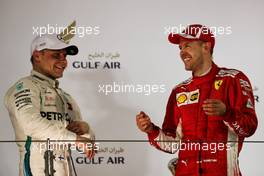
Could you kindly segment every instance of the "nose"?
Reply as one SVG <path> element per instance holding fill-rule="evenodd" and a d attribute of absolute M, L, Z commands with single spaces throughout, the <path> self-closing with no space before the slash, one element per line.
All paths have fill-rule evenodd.
<path fill-rule="evenodd" d="M 180 51 L 180 56 L 183 57 L 185 53 L 185 51 L 186 50 L 182 49 Z"/>

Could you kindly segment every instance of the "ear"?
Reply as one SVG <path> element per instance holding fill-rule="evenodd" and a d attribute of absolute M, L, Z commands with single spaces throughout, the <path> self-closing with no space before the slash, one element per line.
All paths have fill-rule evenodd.
<path fill-rule="evenodd" d="M 40 62 L 41 58 L 40 55 L 41 57 L 41 52 L 36 50 L 35 50 L 32 55 L 34 59 L 35 62 Z"/>
<path fill-rule="evenodd" d="M 205 51 L 210 53 L 211 49 L 212 46 L 210 42 L 204 42 L 203 45 L 204 43 L 204 47 Z"/>

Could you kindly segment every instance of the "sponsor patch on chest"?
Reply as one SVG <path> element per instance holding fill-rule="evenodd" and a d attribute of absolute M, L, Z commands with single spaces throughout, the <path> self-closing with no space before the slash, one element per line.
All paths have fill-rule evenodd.
<path fill-rule="evenodd" d="M 199 99 L 199 89 L 189 92 L 183 92 L 176 94 L 176 99 L 178 107 L 183 106 L 181 105 L 186 105 L 191 104 L 198 103 Z"/>
<path fill-rule="evenodd" d="M 56 106 L 56 94 L 52 89 L 48 88 L 47 88 L 44 94 L 44 105 L 47 106 Z"/>

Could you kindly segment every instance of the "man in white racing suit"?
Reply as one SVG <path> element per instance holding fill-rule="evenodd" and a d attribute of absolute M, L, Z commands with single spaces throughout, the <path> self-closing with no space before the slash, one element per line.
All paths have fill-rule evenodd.
<path fill-rule="evenodd" d="M 93 157 L 94 153 L 93 143 L 94 137 L 93 133 L 88 124 L 82 120 L 79 108 L 71 96 L 60 88 L 57 79 L 62 77 L 67 64 L 66 55 L 75 55 L 79 52 L 76 46 L 67 44 L 60 35 L 46 35 L 38 36 L 32 41 L 31 48 L 31 60 L 33 68 L 31 75 L 21 79 L 14 84 L 7 92 L 5 96 L 5 105 L 8 110 L 15 133 L 18 146 L 20 154 L 19 176 L 45 176 L 45 166 L 44 153 L 48 148 L 45 142 L 41 142 L 48 139 L 59 141 L 51 143 L 49 146 L 55 157 L 53 160 L 55 172 L 54 176 L 66 176 L 71 175 L 71 168 L 69 163 L 68 144 L 74 145 L 83 144 L 82 146 L 93 146 L 89 148 L 83 148 L 88 158 Z"/>

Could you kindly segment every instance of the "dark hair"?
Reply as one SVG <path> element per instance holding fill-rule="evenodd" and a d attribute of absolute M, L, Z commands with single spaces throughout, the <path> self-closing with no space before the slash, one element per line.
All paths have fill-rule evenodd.
<path fill-rule="evenodd" d="M 31 64 L 33 65 L 34 63 L 34 59 L 33 54 L 30 59 Z"/>

